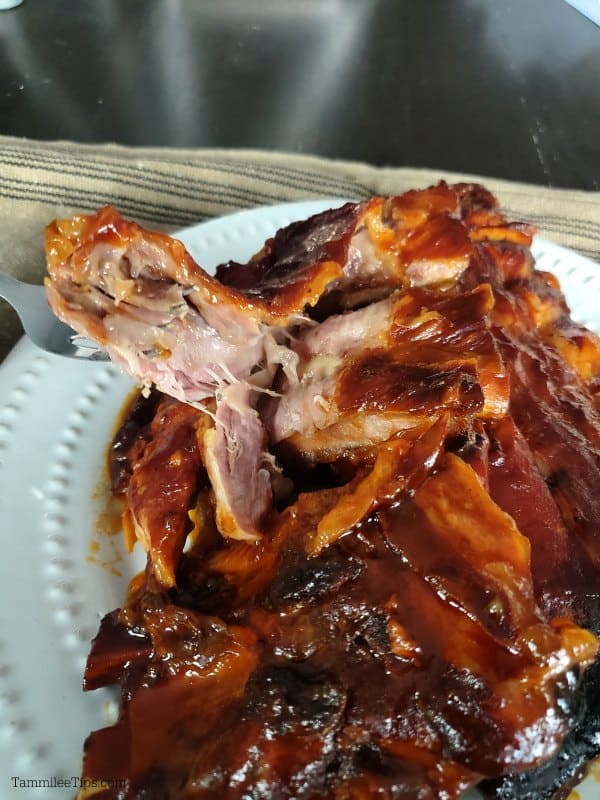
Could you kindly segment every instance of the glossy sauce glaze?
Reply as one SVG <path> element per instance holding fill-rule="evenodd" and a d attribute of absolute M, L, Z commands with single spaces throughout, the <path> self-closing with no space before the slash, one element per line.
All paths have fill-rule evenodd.
<path fill-rule="evenodd" d="M 547 626 L 537 608 L 529 575 L 529 544 L 489 498 L 475 472 L 456 456 L 439 452 L 437 466 L 419 485 L 397 495 L 318 555 L 306 557 L 306 537 L 344 495 L 341 487 L 301 494 L 274 523 L 260 545 L 199 543 L 179 560 L 176 590 L 157 592 L 150 581 L 133 592 L 124 610 L 106 619 L 92 650 L 86 675 L 87 689 L 121 678 L 124 694 L 123 719 L 114 727 L 92 735 L 86 746 L 86 772 L 130 778 L 132 798 L 144 785 L 180 797 L 259 797 L 267 788 L 271 797 L 368 797 L 376 791 L 386 796 L 454 796 L 479 777 L 530 765 L 538 749 L 559 741 L 569 725 L 568 700 L 577 682 L 576 671 L 544 686 L 545 654 L 560 652 L 574 661 L 594 656 L 595 640 L 568 622 Z M 565 715 L 546 715 L 558 690 L 565 697 Z M 113 754 L 131 752 L 121 765 Z M 449 496 L 455 517 L 448 515 Z M 527 683 L 532 687 L 517 701 Z"/>

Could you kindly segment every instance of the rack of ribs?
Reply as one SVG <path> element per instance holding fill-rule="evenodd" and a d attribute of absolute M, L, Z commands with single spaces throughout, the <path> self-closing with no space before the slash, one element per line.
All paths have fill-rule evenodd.
<path fill-rule="evenodd" d="M 122 694 L 118 722 L 87 737 L 83 778 L 120 780 L 120 789 L 105 787 L 95 798 L 359 800 L 363 798 L 455 800 L 475 784 L 489 797 L 557 798 L 600 745 L 590 733 L 598 721 L 597 665 L 599 623 L 600 509 L 596 501 L 600 460 L 600 342 L 572 320 L 555 278 L 536 270 L 530 250 L 532 226 L 507 222 L 493 197 L 479 185 L 444 185 L 342 206 L 279 230 L 247 264 L 223 263 L 212 278 L 196 264 L 181 243 L 122 219 L 113 208 L 48 226 L 48 302 L 60 318 L 97 342 L 144 387 L 112 444 L 112 489 L 123 498 L 125 535 L 147 551 L 147 568 L 132 584 L 123 606 L 105 617 L 87 659 L 85 689 L 118 683 Z"/>

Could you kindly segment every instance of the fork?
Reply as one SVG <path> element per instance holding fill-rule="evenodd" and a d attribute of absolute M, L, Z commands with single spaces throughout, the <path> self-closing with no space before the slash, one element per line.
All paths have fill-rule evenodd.
<path fill-rule="evenodd" d="M 27 335 L 36 346 L 50 353 L 81 360 L 104 361 L 109 359 L 108 355 L 93 341 L 76 333 L 72 328 L 58 320 L 48 306 L 44 286 L 23 283 L 5 274 L 0 273 L 0 297 L 4 298 L 16 311 Z"/>

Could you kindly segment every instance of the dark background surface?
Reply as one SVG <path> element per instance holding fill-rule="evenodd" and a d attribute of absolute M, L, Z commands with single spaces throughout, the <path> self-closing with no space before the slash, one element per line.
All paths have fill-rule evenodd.
<path fill-rule="evenodd" d="M 0 13 L 0 133 L 39 138 L 146 145 L 244 147 L 282 150 L 361 160 L 377 164 L 444 168 L 557 186 L 593 189 L 600 188 L 600 29 L 561 0 L 132 0 L 26 0 L 20 8 Z"/>

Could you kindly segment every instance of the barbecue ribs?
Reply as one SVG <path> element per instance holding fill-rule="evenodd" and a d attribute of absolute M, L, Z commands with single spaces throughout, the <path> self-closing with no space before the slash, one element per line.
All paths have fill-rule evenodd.
<path fill-rule="evenodd" d="M 506 222 L 491 194 L 478 185 L 440 186 L 343 206 L 282 229 L 246 264 L 224 263 L 213 278 L 205 273 L 178 242 L 125 221 L 112 208 L 48 226 L 48 299 L 57 316 L 100 343 L 124 369 L 152 392 L 136 401 L 112 446 L 113 489 L 124 498 L 124 528 L 147 550 L 147 570 L 133 582 L 123 607 L 104 618 L 87 661 L 85 689 L 118 683 L 122 697 L 117 724 L 91 733 L 85 744 L 83 778 L 121 781 L 92 794 L 98 798 L 260 800 L 455 799 L 476 783 L 490 796 L 506 797 L 532 775 L 537 798 L 556 796 L 572 774 L 540 773 L 581 718 L 582 676 L 597 656 L 599 625 L 600 510 L 597 499 L 600 453 L 600 341 L 572 321 L 556 280 L 533 266 L 530 225 Z M 587 736 L 585 755 L 574 759 L 572 773 L 597 750 Z M 595 726 L 599 709 L 587 709 Z"/>

